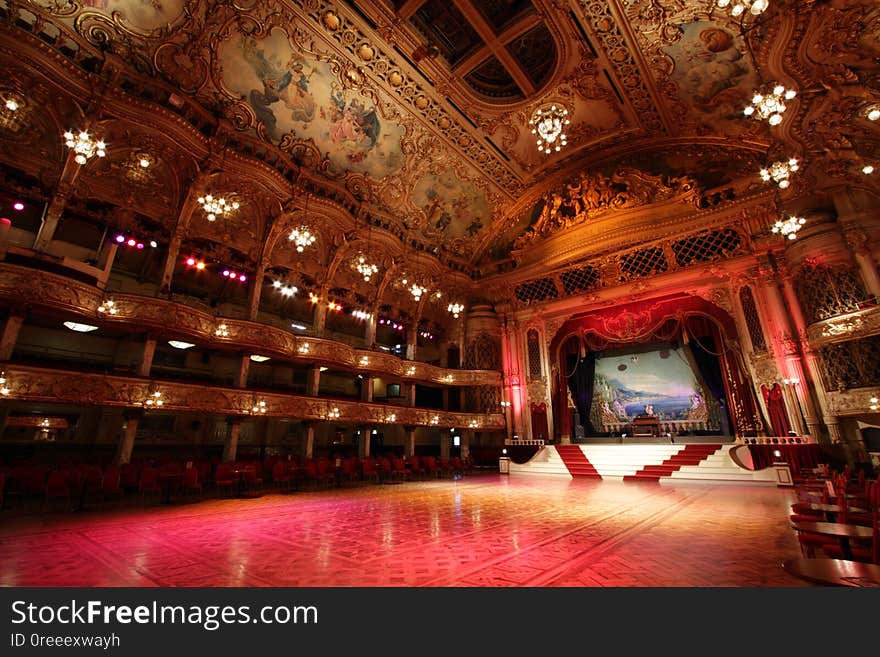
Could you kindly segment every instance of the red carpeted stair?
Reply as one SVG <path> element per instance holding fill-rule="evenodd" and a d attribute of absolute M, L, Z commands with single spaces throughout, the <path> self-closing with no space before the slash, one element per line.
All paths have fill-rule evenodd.
<path fill-rule="evenodd" d="M 647 465 L 633 475 L 623 477 L 624 481 L 638 480 L 659 481 L 660 478 L 669 476 L 683 466 L 697 465 L 719 449 L 722 445 L 700 444 L 688 444 L 676 454 L 667 459 L 660 465 Z"/>
<path fill-rule="evenodd" d="M 579 446 L 575 445 L 556 445 L 556 449 L 570 473 L 574 477 L 589 477 L 601 479 L 601 476 L 592 464 L 588 460 Z"/>

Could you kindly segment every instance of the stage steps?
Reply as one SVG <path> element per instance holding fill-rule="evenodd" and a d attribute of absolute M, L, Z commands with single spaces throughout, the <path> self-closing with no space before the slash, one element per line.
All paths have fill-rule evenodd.
<path fill-rule="evenodd" d="M 776 485 L 775 475 L 772 469 L 752 471 L 742 469 L 729 457 L 728 452 L 735 445 L 714 443 L 710 445 L 688 444 L 638 444 L 552 445 L 541 448 L 531 460 L 524 464 L 510 463 L 510 475 L 533 475 L 572 476 L 622 480 L 629 479 L 656 481 L 661 484 L 674 484 L 691 482 L 772 485 Z M 697 446 L 709 453 L 695 464 L 690 464 L 698 452 L 679 457 L 689 446 L 692 451 Z M 658 472 L 662 467 L 663 473 L 658 477 L 635 477 L 641 470 Z M 560 453 L 560 448 L 572 462 L 579 465 L 573 475 Z M 582 452 L 583 462 L 575 454 L 576 449 Z M 679 467 L 667 473 L 671 464 Z M 585 464 L 591 466 L 594 473 Z"/>
<path fill-rule="evenodd" d="M 662 478 L 670 476 L 684 466 L 697 466 L 721 448 L 721 444 L 709 444 L 705 445 L 695 444 L 688 444 L 664 461 L 659 465 L 647 465 L 633 475 L 624 476 L 624 481 L 636 479 L 658 481 Z"/>
<path fill-rule="evenodd" d="M 585 455 L 583 450 L 577 445 L 556 445 L 556 450 L 572 477 L 579 477 L 602 478 L 595 468 Z"/>

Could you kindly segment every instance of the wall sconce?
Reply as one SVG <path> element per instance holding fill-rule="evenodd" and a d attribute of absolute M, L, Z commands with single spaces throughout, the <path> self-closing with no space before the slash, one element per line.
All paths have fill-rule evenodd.
<path fill-rule="evenodd" d="M 326 415 L 326 420 L 337 420 L 340 416 L 340 412 L 338 407 L 334 407 L 328 411 Z"/>
<path fill-rule="evenodd" d="M 255 400 L 252 405 L 250 409 L 249 413 L 255 415 L 263 414 L 267 412 L 267 405 L 265 401 L 261 400 Z"/>
<path fill-rule="evenodd" d="M 147 408 L 155 408 L 163 406 L 164 402 L 161 391 L 153 390 L 149 395 L 146 400 L 143 401 L 143 406 Z"/>
<path fill-rule="evenodd" d="M 431 424 L 435 425 L 439 424 L 439 415 L 434 415 L 431 419 Z"/>
<path fill-rule="evenodd" d="M 224 322 L 218 325 L 215 331 L 215 336 L 222 337 L 229 337 L 229 332 L 228 327 Z"/>
<path fill-rule="evenodd" d="M 9 387 L 9 384 L 6 373 L 7 372 L 3 371 L 0 374 L 0 395 L 4 396 L 8 396 L 11 391 Z"/>
<path fill-rule="evenodd" d="M 359 361 L 359 365 L 362 366 L 367 366 L 369 363 L 369 358 L 366 356 L 362 356 Z"/>
<path fill-rule="evenodd" d="M 297 350 L 299 354 L 309 354 L 310 352 L 310 344 L 307 342 L 299 346 Z"/>
<path fill-rule="evenodd" d="M 386 423 L 391 423 L 396 422 L 397 418 L 396 414 L 392 413 L 386 417 Z"/>
<path fill-rule="evenodd" d="M 869 408 L 873 411 L 877 411 L 880 407 L 880 400 L 877 396 L 869 398 L 870 404 Z M 5 394 L 2 389 L 0 389 L 0 393 Z"/>
<path fill-rule="evenodd" d="M 413 366 L 409 366 L 406 372 L 407 376 L 414 376 L 416 372 L 416 368 Z"/>

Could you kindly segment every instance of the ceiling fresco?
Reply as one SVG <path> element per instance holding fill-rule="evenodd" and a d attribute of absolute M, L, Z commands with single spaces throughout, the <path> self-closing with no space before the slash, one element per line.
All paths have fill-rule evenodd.
<path fill-rule="evenodd" d="M 455 0 L 236 0 L 6 0 L 2 3 L 46 23 L 81 50 L 83 63 L 113 55 L 112 67 L 126 66 L 131 97 L 136 80 L 168 90 L 150 102 L 212 116 L 228 131 L 260 144 L 259 157 L 287 180 L 294 168 L 338 186 L 383 216 L 372 223 L 424 253 L 442 253 L 472 276 L 510 258 L 518 239 L 533 229 L 549 199 L 574 181 L 612 176 L 623 168 L 665 181 L 690 175 L 703 192 L 717 195 L 730 186 L 738 195 L 762 191 L 757 169 L 775 152 L 803 158 L 806 186 L 791 189 L 797 195 L 856 179 L 860 162 L 880 156 L 880 125 L 864 119 L 864 108 L 880 101 L 880 7 L 872 0 L 814 3 L 797 8 L 776 0 L 762 17 L 737 20 L 710 0 Z M 756 88 L 776 79 L 799 90 L 783 123 L 772 129 L 741 114 Z M 527 122 L 536 108 L 551 101 L 569 109 L 568 147 L 548 156 L 538 152 Z M 107 166 L 123 172 L 130 152 L 113 152 L 133 131 L 114 135 Z M 247 253 L 255 252 L 262 236 L 249 228 Z M 101 105 L 95 97 L 80 101 L 83 114 Z M 175 150 L 166 143 L 160 161 L 171 163 Z M 206 164 L 194 161 L 179 170 L 204 169 Z M 157 171 L 155 185 L 168 178 Z M 270 227 L 270 218 L 252 226 Z"/>

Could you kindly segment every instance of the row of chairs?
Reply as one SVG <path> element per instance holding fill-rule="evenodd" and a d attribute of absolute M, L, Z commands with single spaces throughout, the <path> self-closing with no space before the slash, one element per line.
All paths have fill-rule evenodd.
<path fill-rule="evenodd" d="M 808 481 L 802 482 L 799 492 L 804 498 L 791 505 L 790 522 L 824 522 L 828 520 L 828 514 L 821 511 L 814 511 L 809 496 L 809 491 L 821 492 L 821 496 L 816 498 L 823 504 L 834 504 L 839 510 L 835 515 L 835 522 L 872 528 L 872 538 L 859 544 L 857 540 L 850 548 L 852 560 L 868 563 L 880 564 L 880 481 L 867 479 L 864 472 L 860 470 L 856 480 L 851 480 L 848 466 L 840 473 L 832 473 L 828 479 L 830 486 L 821 479 L 815 480 L 815 485 L 811 486 Z M 819 552 L 830 559 L 846 559 L 839 538 L 800 531 L 797 537 L 804 557 L 815 557 Z"/>

